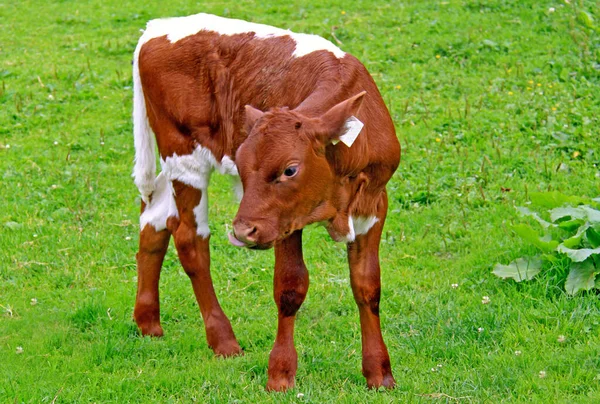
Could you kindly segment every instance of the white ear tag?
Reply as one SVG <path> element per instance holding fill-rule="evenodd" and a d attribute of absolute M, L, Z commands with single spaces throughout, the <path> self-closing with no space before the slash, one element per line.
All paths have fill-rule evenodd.
<path fill-rule="evenodd" d="M 335 145 L 340 141 L 344 143 L 347 147 L 351 147 L 354 142 L 360 133 L 364 125 L 359 119 L 354 116 L 347 119 L 345 125 L 344 132 L 339 138 L 339 140 L 334 140 L 331 142 Z"/>

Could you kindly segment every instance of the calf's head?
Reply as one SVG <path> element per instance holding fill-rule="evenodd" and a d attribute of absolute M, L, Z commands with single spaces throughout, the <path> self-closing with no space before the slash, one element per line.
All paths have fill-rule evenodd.
<path fill-rule="evenodd" d="M 319 117 L 308 117 L 295 110 L 284 108 L 274 108 L 264 113 L 250 106 L 246 106 L 246 130 L 249 135 L 237 151 L 235 159 L 244 189 L 244 194 L 233 224 L 234 232 L 228 236 L 234 245 L 262 249 L 270 248 L 278 241 L 309 224 L 330 219 L 336 213 L 330 202 L 336 181 L 325 154 L 325 147 L 344 133 L 347 119 L 357 113 L 366 92 L 362 92 L 336 105 Z"/>

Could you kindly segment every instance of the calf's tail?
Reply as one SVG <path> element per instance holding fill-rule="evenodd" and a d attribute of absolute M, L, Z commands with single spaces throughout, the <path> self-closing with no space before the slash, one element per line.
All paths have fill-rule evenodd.
<path fill-rule="evenodd" d="M 133 126 L 135 150 L 135 162 L 133 174 L 134 181 L 140 192 L 143 201 L 149 204 L 149 198 L 155 188 L 156 165 L 155 142 L 155 136 L 149 124 L 143 90 L 140 77 L 139 62 L 140 49 L 144 41 L 140 40 L 134 53 L 133 66 Z"/>

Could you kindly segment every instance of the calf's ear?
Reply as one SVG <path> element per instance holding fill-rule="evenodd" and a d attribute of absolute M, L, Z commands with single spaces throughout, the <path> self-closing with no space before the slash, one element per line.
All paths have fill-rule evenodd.
<path fill-rule="evenodd" d="M 326 144 L 340 140 L 340 136 L 344 134 L 346 130 L 346 124 L 349 118 L 357 114 L 363 101 L 366 91 L 363 91 L 341 102 L 334 106 L 326 112 L 319 118 L 318 129 L 318 135 L 323 143 Z"/>
<path fill-rule="evenodd" d="M 265 113 L 255 108 L 250 105 L 245 105 L 245 129 L 247 134 L 249 135 L 252 129 L 256 123 Z"/>

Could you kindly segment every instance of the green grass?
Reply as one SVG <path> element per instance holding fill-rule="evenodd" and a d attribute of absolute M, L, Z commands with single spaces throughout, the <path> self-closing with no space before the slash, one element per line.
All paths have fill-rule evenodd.
<path fill-rule="evenodd" d="M 593 292 L 570 297 L 564 293 L 559 268 L 523 285 L 501 280 L 491 274 L 491 267 L 531 252 L 508 227 L 519 219 L 512 205 L 525 205 L 530 191 L 557 190 L 570 195 L 600 196 L 600 96 L 600 38 L 575 17 L 582 10 L 600 20 L 597 1 L 450 0 L 446 1 L 334 1 L 208 2 L 204 4 L 178 0 L 147 5 L 129 1 L 96 1 L 0 1 L 0 402 L 351 402 L 447 402 L 457 400 L 476 402 L 598 402 L 600 398 L 600 303 Z M 360 371 L 360 328 L 348 278 L 344 247 L 329 241 L 324 229 L 312 229 L 305 234 L 305 256 L 312 280 L 309 295 L 299 314 L 296 332 L 299 366 L 296 389 L 284 394 L 264 393 L 268 356 L 276 331 L 276 309 L 272 299 L 272 253 L 235 249 L 226 241 L 226 228 L 236 211 L 228 180 L 215 174 L 211 191 L 212 268 L 217 294 L 246 353 L 242 358 L 215 359 L 206 343 L 203 327 L 190 285 L 171 248 L 166 259 L 161 286 L 162 319 L 166 335 L 163 339 L 140 338 L 132 319 L 136 283 L 135 260 L 139 198 L 130 177 L 133 157 L 130 62 L 141 29 L 150 18 L 190 14 L 201 11 L 266 23 L 339 40 L 343 49 L 359 57 L 372 73 L 392 113 L 403 148 L 403 161 L 389 186 L 390 208 L 381 252 L 383 269 L 382 320 L 398 388 L 389 392 L 368 391 Z"/>

